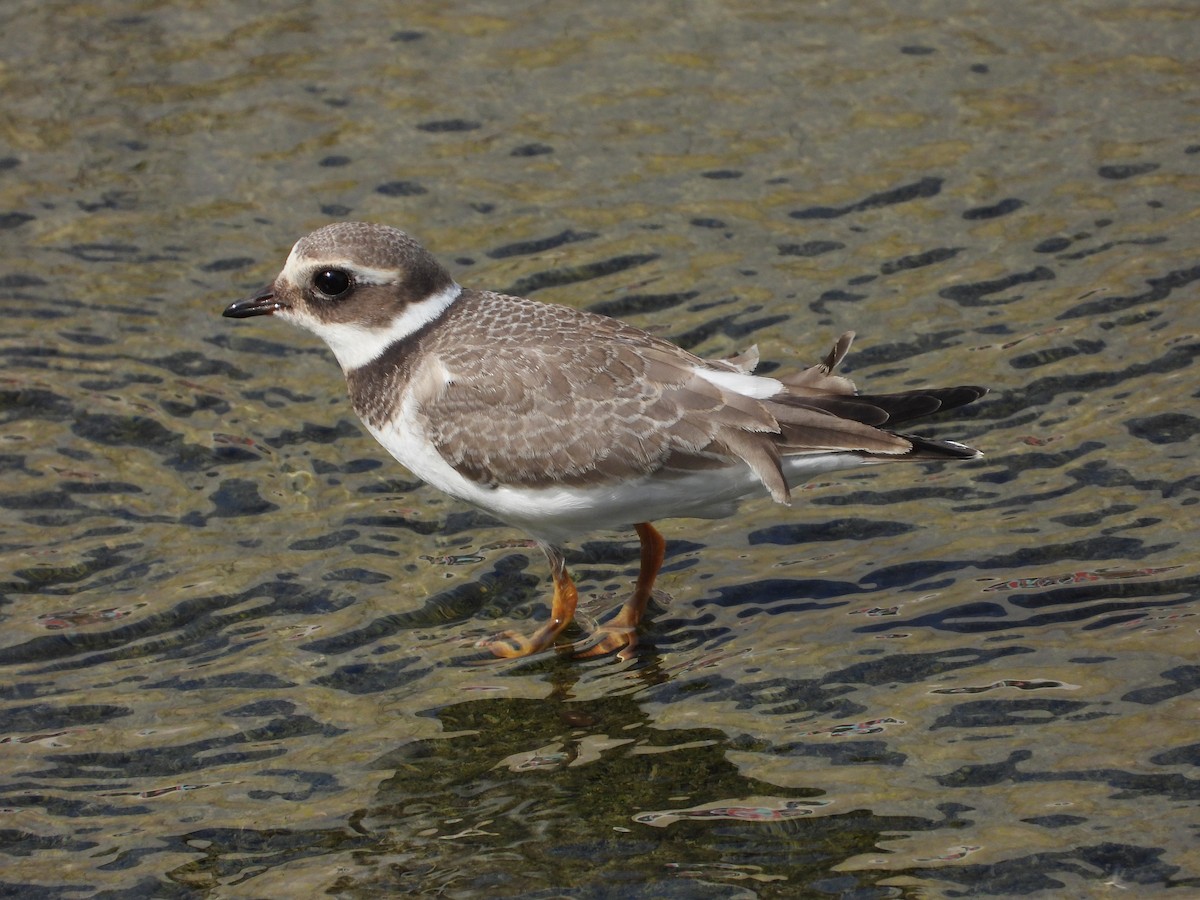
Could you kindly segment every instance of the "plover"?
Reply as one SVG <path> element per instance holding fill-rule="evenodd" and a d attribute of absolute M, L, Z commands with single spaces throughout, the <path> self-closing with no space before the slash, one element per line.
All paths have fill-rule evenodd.
<path fill-rule="evenodd" d="M 564 563 L 563 544 L 585 532 L 633 526 L 641 542 L 641 565 L 635 588 L 614 619 L 574 648 L 578 656 L 630 650 L 665 554 L 665 540 L 650 522 L 665 518 L 726 516 L 746 497 L 766 496 L 786 505 L 796 484 L 831 470 L 898 460 L 966 460 L 982 455 L 964 444 L 892 431 L 910 419 L 973 402 L 986 392 L 974 385 L 859 395 L 851 381 L 833 373 L 851 345 L 853 332 L 843 334 L 820 364 L 780 377 L 754 375 L 756 348 L 726 359 L 705 359 L 621 321 L 577 309 L 460 286 L 436 259 L 405 232 L 375 224 L 338 222 L 299 239 L 273 283 L 224 309 L 225 317 L 275 316 L 313 332 L 328 343 L 344 373 L 353 407 L 370 433 L 414 475 L 452 496 L 475 505 L 536 538 L 549 561 L 554 587 L 550 619 L 529 637 L 506 631 L 485 643 L 499 657 L 519 657 L 550 648 L 574 616 L 578 594 Z"/>

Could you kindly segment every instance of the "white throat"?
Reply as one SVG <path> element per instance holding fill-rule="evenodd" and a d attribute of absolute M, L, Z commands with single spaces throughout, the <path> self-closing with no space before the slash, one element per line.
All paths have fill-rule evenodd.
<path fill-rule="evenodd" d="M 364 366 L 380 356 L 390 345 L 409 336 L 440 316 L 461 295 L 462 289 L 456 282 L 419 302 L 410 304 L 386 326 L 373 328 L 351 323 L 315 323 L 310 320 L 296 322 L 325 340 L 345 373 Z M 286 310 L 277 314 L 282 318 L 288 318 Z"/>

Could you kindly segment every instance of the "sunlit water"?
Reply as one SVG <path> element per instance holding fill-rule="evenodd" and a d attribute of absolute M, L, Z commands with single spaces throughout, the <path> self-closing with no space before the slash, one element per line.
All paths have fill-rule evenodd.
<path fill-rule="evenodd" d="M 1195 564 L 1200 148 L 1195 92 L 1200 10 L 1124 3 L 490 3 L 465 4 L 10 3 L 0 72 L 1 546 L 0 889 L 13 897 L 371 897 L 393 892 L 467 897 L 1126 896 L 1200 891 Z M 922 384 L 986 383 L 988 398 L 925 429 L 981 447 L 984 461 L 841 473 L 801 490 L 792 509 L 758 501 L 724 522 L 668 521 L 663 596 L 635 660 L 490 662 L 474 642 L 507 628 L 529 631 L 546 616 L 546 563 L 517 533 L 416 483 L 358 427 L 328 351 L 279 322 L 221 320 L 222 306 L 272 277 L 300 233 L 343 217 L 385 221 L 413 232 L 465 282 L 615 314 L 711 356 L 758 344 L 767 369 L 813 363 L 843 329 L 859 331 L 847 374 L 876 391 Z M 630 588 L 638 559 L 633 535 L 597 534 L 570 553 L 588 622 L 611 612 Z"/>

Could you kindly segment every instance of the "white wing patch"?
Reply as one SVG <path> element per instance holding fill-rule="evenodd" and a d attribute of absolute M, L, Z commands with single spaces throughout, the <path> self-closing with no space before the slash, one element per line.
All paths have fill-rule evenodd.
<path fill-rule="evenodd" d="M 716 370 L 696 366 L 694 371 L 702 378 L 714 385 L 730 392 L 755 399 L 769 399 L 784 390 L 784 385 L 778 380 L 763 376 Z"/>

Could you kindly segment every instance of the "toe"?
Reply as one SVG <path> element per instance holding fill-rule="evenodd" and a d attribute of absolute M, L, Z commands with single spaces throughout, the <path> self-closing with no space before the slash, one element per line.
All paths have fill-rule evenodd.
<path fill-rule="evenodd" d="M 573 653 L 573 657 L 581 659 L 593 658 L 617 652 L 620 659 L 626 660 L 630 658 L 634 649 L 637 645 L 637 636 L 636 629 L 629 627 L 613 627 L 600 627 L 585 643 L 589 646 Z"/>
<path fill-rule="evenodd" d="M 479 641 L 476 646 L 490 651 L 496 656 L 502 658 L 517 658 L 529 655 L 535 650 L 524 636 L 511 631 L 507 631 Z"/>

